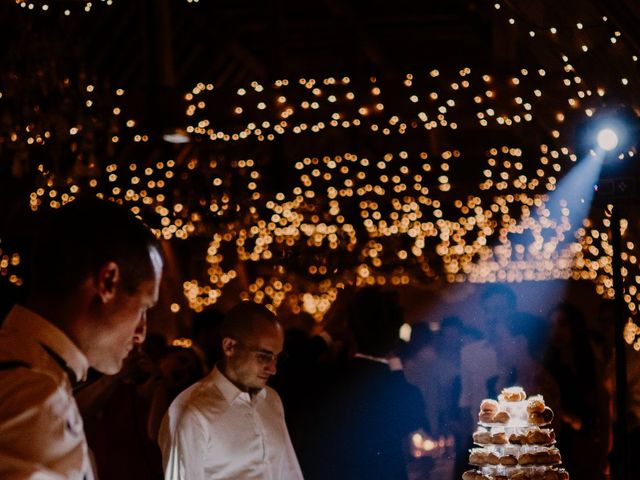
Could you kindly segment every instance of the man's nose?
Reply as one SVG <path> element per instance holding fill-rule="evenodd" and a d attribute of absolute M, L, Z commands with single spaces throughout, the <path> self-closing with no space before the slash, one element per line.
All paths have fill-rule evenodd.
<path fill-rule="evenodd" d="M 275 375 L 277 371 L 277 363 L 278 359 L 275 355 L 274 357 L 270 359 L 270 361 L 266 364 L 266 368 L 267 372 L 271 375 Z"/>
<path fill-rule="evenodd" d="M 147 322 L 146 313 L 147 312 L 143 313 L 134 333 L 133 342 L 136 344 L 142 344 L 146 338 L 147 326 Z"/>

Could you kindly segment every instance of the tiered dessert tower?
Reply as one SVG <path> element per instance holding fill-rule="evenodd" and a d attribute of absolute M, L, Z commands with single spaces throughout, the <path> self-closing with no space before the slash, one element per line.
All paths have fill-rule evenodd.
<path fill-rule="evenodd" d="M 569 474 L 561 466 L 561 454 L 555 446 L 555 433 L 551 425 L 553 418 L 553 411 L 546 405 L 542 396 L 538 395 L 527 397 L 522 387 L 510 387 L 502 390 L 497 400 L 491 399 L 483 400 L 480 407 L 478 427 L 473 434 L 473 440 L 477 447 L 470 450 L 469 462 L 474 468 L 465 472 L 462 477 L 463 480 L 569 480 Z"/>

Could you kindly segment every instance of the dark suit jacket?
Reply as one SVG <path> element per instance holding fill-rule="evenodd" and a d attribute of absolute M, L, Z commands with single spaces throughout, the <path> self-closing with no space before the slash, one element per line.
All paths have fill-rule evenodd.
<path fill-rule="evenodd" d="M 402 372 L 392 372 L 386 364 L 362 358 L 353 358 L 348 363 L 336 386 L 323 398 L 323 405 L 318 412 L 309 412 L 313 419 L 307 433 L 309 437 L 303 457 L 311 460 L 301 463 L 306 479 L 385 480 L 406 480 L 406 449 L 412 432 L 420 428 L 426 428 L 423 402 L 419 390 L 406 382 Z"/>

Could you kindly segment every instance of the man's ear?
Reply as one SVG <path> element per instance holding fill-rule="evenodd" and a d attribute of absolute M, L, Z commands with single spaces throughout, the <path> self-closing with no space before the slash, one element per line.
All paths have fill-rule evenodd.
<path fill-rule="evenodd" d="M 111 261 L 104 264 L 99 270 L 96 281 L 98 294 L 100 297 L 103 303 L 107 303 L 115 297 L 117 286 L 119 282 L 120 272 L 118 265 L 114 262 Z"/>
<path fill-rule="evenodd" d="M 237 341 L 229 337 L 224 337 L 222 341 L 222 349 L 225 356 L 230 356 L 233 354 Z"/>

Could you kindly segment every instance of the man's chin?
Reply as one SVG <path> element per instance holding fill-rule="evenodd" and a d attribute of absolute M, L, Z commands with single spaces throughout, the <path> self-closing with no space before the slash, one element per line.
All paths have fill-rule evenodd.
<path fill-rule="evenodd" d="M 123 364 L 123 359 L 118 362 L 113 361 L 111 362 L 100 362 L 90 365 L 97 371 L 106 375 L 114 375 L 120 372 L 122 368 Z"/>
<path fill-rule="evenodd" d="M 254 388 L 259 389 L 265 388 L 267 384 L 269 379 L 267 377 L 266 379 L 258 378 L 255 383 Z"/>

